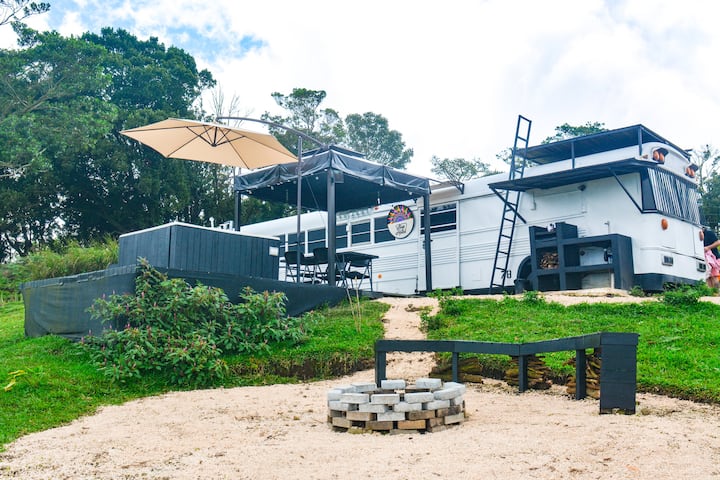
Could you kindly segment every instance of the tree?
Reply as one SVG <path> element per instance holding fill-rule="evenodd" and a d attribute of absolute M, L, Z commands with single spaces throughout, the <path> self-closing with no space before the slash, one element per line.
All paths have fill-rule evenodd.
<path fill-rule="evenodd" d="M 233 206 L 230 184 L 231 171 L 220 166 L 183 160 L 165 158 L 148 148 L 119 134 L 120 130 L 158 121 L 170 117 L 197 118 L 203 115 L 193 106 L 203 91 L 214 86 L 215 82 L 208 70 L 198 71 L 194 58 L 176 47 L 165 48 L 154 36 L 143 42 L 122 29 L 102 28 L 100 35 L 88 33 L 81 37 L 88 42 L 102 47 L 109 53 L 102 66 L 112 79 L 104 94 L 120 111 L 111 133 L 103 138 L 95 149 L 62 170 L 67 181 L 67 218 L 74 234 L 81 238 L 110 234 L 114 235 L 175 220 L 204 224 L 211 216 L 219 222 L 232 217 Z"/>
<path fill-rule="evenodd" d="M 696 175 L 698 182 L 700 193 L 706 193 L 705 186 L 706 181 L 713 178 L 717 173 L 720 166 L 720 152 L 709 144 L 705 144 L 700 150 L 693 150 L 692 155 L 693 163 L 699 167 Z"/>
<path fill-rule="evenodd" d="M 50 8 L 50 4 L 45 2 L 36 2 L 29 0 L 0 0 L 0 26 L 16 21 L 21 21 L 30 16 L 47 12 Z"/>
<path fill-rule="evenodd" d="M 495 173 L 498 173 L 491 169 L 489 165 L 476 158 L 471 160 L 467 160 L 460 158 L 451 159 L 447 158 L 441 159 L 434 155 L 431 160 L 432 167 L 431 171 L 440 177 L 455 183 L 459 183 L 471 179 Z"/>
<path fill-rule="evenodd" d="M 39 33 L 16 24 L 22 51 L 0 51 L 0 156 L 6 164 L 0 165 L 0 203 L 3 213 L 0 222 L 0 251 L 26 254 L 33 245 L 72 235 L 82 241 L 109 234 L 115 235 L 177 219 L 197 223 L 214 216 L 218 222 L 232 217 L 233 203 L 228 170 L 216 165 L 167 158 L 119 134 L 120 130 L 175 116 L 197 118 L 202 116 L 195 103 L 204 89 L 212 87 L 215 82 L 207 70 L 198 71 L 194 59 L 180 49 L 166 48 L 154 38 L 142 42 L 123 30 L 103 29 L 100 35 L 86 34 L 79 38 L 63 38 L 55 32 Z"/>
<path fill-rule="evenodd" d="M 275 91 L 272 95 L 278 105 L 288 111 L 288 116 L 271 115 L 267 112 L 262 115 L 262 119 L 298 130 L 326 144 L 334 144 L 346 147 L 364 154 L 373 161 L 398 168 L 404 168 L 409 162 L 413 154 L 413 149 L 406 149 L 400 133 L 389 129 L 387 119 L 380 115 L 371 112 L 348 115 L 343 122 L 338 111 L 329 108 L 321 109 L 320 106 L 326 97 L 326 92 L 322 90 L 312 90 L 296 87 L 288 96 Z M 282 144 L 292 151 L 297 151 L 297 135 L 280 128 L 271 127 L 270 132 L 279 139 Z M 316 144 L 309 148 L 316 148 Z"/>
<path fill-rule="evenodd" d="M 288 112 L 289 116 L 271 115 L 267 112 L 261 115 L 261 119 L 292 128 L 312 137 L 325 144 L 341 143 L 345 135 L 344 126 L 342 120 L 337 112 L 331 109 L 320 109 L 320 105 L 326 97 L 326 92 L 322 90 L 311 90 L 303 88 L 295 88 L 288 96 L 277 92 L 271 94 L 276 103 Z M 292 152 L 297 152 L 297 135 L 285 129 L 270 127 L 269 131 L 287 148 Z M 304 150 L 317 147 L 320 145 L 311 145 L 310 147 L 304 146 Z"/>
<path fill-rule="evenodd" d="M 69 163 L 78 155 L 91 149 L 111 128 L 118 110 L 103 98 L 103 91 L 110 82 L 101 67 L 106 52 L 101 48 L 74 38 L 66 39 L 54 32 L 39 33 L 15 22 L 14 26 L 22 50 L 0 51 L 0 160 L 0 194 L 2 213 L 0 221 L 1 241 L 5 252 L 14 251 L 25 256 L 33 244 L 48 241 L 62 232 L 63 190 L 54 169 L 56 163 Z"/>
<path fill-rule="evenodd" d="M 714 175 L 707 178 L 704 183 L 704 190 L 702 193 L 702 201 L 701 210 L 703 223 L 709 226 L 716 231 L 720 225 L 720 176 Z"/>
<path fill-rule="evenodd" d="M 380 115 L 370 112 L 362 114 L 351 114 L 346 117 L 345 122 L 347 131 L 346 144 L 349 148 L 365 154 L 368 159 L 392 167 L 402 169 L 406 167 L 413 155 L 413 149 L 405 149 L 405 144 L 402 140 L 402 136 L 398 131 L 389 129 L 387 119 Z"/>
<path fill-rule="evenodd" d="M 579 126 L 573 126 L 566 123 L 555 127 L 555 135 L 547 137 L 540 144 L 546 144 L 578 137 L 602 132 L 607 130 L 602 122 L 592 122 L 588 121 L 586 124 Z M 512 161 L 512 148 L 509 147 L 495 155 L 497 159 L 509 165 Z"/>
<path fill-rule="evenodd" d="M 607 130 L 602 122 L 588 122 L 586 124 L 579 126 L 572 126 L 567 123 L 555 127 L 555 135 L 548 137 L 541 144 L 545 144 L 591 134 L 603 132 Z"/>

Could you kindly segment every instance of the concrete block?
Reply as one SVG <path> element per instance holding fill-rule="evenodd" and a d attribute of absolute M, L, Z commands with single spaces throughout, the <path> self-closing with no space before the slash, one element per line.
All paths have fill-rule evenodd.
<path fill-rule="evenodd" d="M 406 420 L 402 421 L 397 421 L 397 429 L 404 430 L 421 430 L 426 428 L 426 420 Z"/>
<path fill-rule="evenodd" d="M 405 389 L 406 385 L 405 380 L 399 379 L 387 379 L 381 381 L 381 389 L 394 390 Z"/>
<path fill-rule="evenodd" d="M 378 388 L 376 384 L 374 383 L 370 383 L 366 382 L 364 383 L 353 383 L 352 385 L 355 389 L 354 391 L 358 393 L 362 393 L 371 392 L 377 389 Z"/>
<path fill-rule="evenodd" d="M 405 393 L 409 393 L 426 392 L 430 391 L 430 389 L 417 387 L 416 385 L 407 385 L 405 389 Z"/>
<path fill-rule="evenodd" d="M 351 385 L 341 385 L 333 387 L 334 390 L 339 390 L 343 393 L 354 393 L 356 388 Z"/>
<path fill-rule="evenodd" d="M 370 395 L 366 393 L 345 393 L 341 395 L 340 401 L 347 403 L 355 404 L 359 404 L 368 403 L 370 398 Z"/>
<path fill-rule="evenodd" d="M 376 420 L 376 413 L 356 411 L 349 411 L 346 415 L 346 419 L 353 421 L 371 421 Z"/>
<path fill-rule="evenodd" d="M 436 400 L 449 400 L 460 396 L 463 394 L 459 388 L 444 388 L 439 390 L 435 390 L 433 393 Z"/>
<path fill-rule="evenodd" d="M 449 400 L 434 400 L 423 404 L 423 409 L 428 410 L 435 410 L 439 409 L 448 408 L 450 407 L 450 403 Z"/>
<path fill-rule="evenodd" d="M 370 402 L 374 404 L 379 404 L 394 405 L 400 403 L 400 395 L 396 393 L 391 394 L 373 394 L 370 398 Z"/>
<path fill-rule="evenodd" d="M 377 421 L 401 421 L 406 419 L 406 414 L 403 412 L 399 412 L 390 411 L 383 413 L 377 413 Z"/>
<path fill-rule="evenodd" d="M 445 417 L 444 422 L 446 425 L 463 422 L 465 419 L 464 413 L 458 413 L 460 414 L 450 415 Z"/>
<path fill-rule="evenodd" d="M 350 411 L 359 409 L 357 404 L 350 404 L 346 402 L 338 401 L 331 401 L 327 403 L 330 409 L 330 410 L 343 411 L 343 412 Z"/>
<path fill-rule="evenodd" d="M 327 400 L 330 401 L 335 401 L 340 400 L 340 396 L 341 396 L 343 392 L 339 389 L 332 389 L 327 392 Z"/>
<path fill-rule="evenodd" d="M 460 388 L 463 395 L 466 391 L 466 385 L 462 383 L 456 382 L 446 382 L 443 384 L 443 388 Z"/>
<path fill-rule="evenodd" d="M 434 396 L 432 392 L 418 392 L 414 393 L 404 393 L 404 401 L 411 403 L 423 403 L 430 402 L 434 400 Z"/>
<path fill-rule="evenodd" d="M 442 388 L 442 380 L 438 378 L 420 378 L 415 381 L 415 386 L 420 388 L 437 389 Z"/>
<path fill-rule="evenodd" d="M 399 402 L 393 406 L 393 410 L 397 412 L 401 412 L 422 411 L 422 403 L 417 403 Z"/>
<path fill-rule="evenodd" d="M 329 410 L 328 415 L 330 418 L 331 419 L 333 417 L 343 417 L 345 416 L 347 412 L 346 411 L 334 410 Z M 330 421 L 332 420 L 327 420 Z"/>
<path fill-rule="evenodd" d="M 464 403 L 464 398 L 461 394 L 461 396 L 450 399 L 450 402 L 451 406 L 460 406 L 462 407 Z"/>
<path fill-rule="evenodd" d="M 368 403 L 364 404 L 358 404 L 358 410 L 362 412 L 380 413 L 384 413 L 390 410 L 390 406 L 383 404 L 377 404 Z"/>

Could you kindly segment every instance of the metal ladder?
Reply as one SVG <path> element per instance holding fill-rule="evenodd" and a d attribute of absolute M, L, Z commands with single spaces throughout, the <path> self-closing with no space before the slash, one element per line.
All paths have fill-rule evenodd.
<path fill-rule="evenodd" d="M 518 207 L 520 196 L 520 191 L 506 190 L 502 196 L 503 202 L 503 209 L 490 284 L 489 293 L 500 293 L 504 291 L 512 244 L 518 214 Z M 526 152 L 528 145 L 532 121 L 519 114 L 517 123 L 509 174 L 509 180 L 513 180 L 523 178 L 526 162 Z M 521 136 L 521 127 L 525 134 Z"/>

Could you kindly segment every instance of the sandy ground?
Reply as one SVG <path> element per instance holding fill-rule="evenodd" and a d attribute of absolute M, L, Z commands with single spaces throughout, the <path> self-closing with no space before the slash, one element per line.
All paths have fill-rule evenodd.
<path fill-rule="evenodd" d="M 374 371 L 367 370 L 339 379 L 295 385 L 281 385 L 173 393 L 100 409 L 97 414 L 80 419 L 68 425 L 20 438 L 0 454 L 0 478 L 45 479 L 394 479 L 694 479 L 720 478 L 720 408 L 639 393 L 637 415 L 599 415 L 596 400 L 573 401 L 559 389 L 518 394 L 501 381 L 486 380 L 483 384 L 469 384 L 465 398 L 468 417 L 463 424 L 435 433 L 355 434 L 334 431 L 326 424 L 326 392 L 335 385 L 374 381 Z M 385 299 L 392 306 L 386 317 L 386 338 L 422 338 L 415 307 L 434 304 L 432 299 Z M 388 354 L 388 377 L 412 380 L 427 376 L 433 364 L 428 354 Z M 595 301 L 637 301 L 627 296 L 624 300 L 600 294 Z M 555 297 L 556 302 L 573 303 L 578 297 Z"/>

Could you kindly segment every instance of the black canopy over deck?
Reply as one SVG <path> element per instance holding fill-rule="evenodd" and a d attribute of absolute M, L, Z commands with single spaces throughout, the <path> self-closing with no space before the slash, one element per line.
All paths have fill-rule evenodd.
<path fill-rule="evenodd" d="M 412 175 L 406 172 L 365 160 L 361 154 L 335 146 L 330 146 L 303 153 L 301 165 L 301 203 L 303 208 L 328 211 L 327 232 L 335 232 L 336 212 L 352 210 L 372 206 L 405 201 L 422 197 L 425 207 L 429 209 L 430 181 L 426 178 Z M 297 183 L 298 179 L 297 164 L 280 164 L 235 177 L 234 187 L 237 197 L 241 194 L 253 196 L 258 199 L 292 204 L 297 196 Z M 335 236 L 328 233 L 329 278 L 334 278 Z M 432 291 L 431 262 L 430 248 L 425 248 L 426 277 L 426 291 Z M 425 245 L 430 245 L 429 215 L 424 215 Z M 234 222 L 239 226 L 239 211 Z"/>

